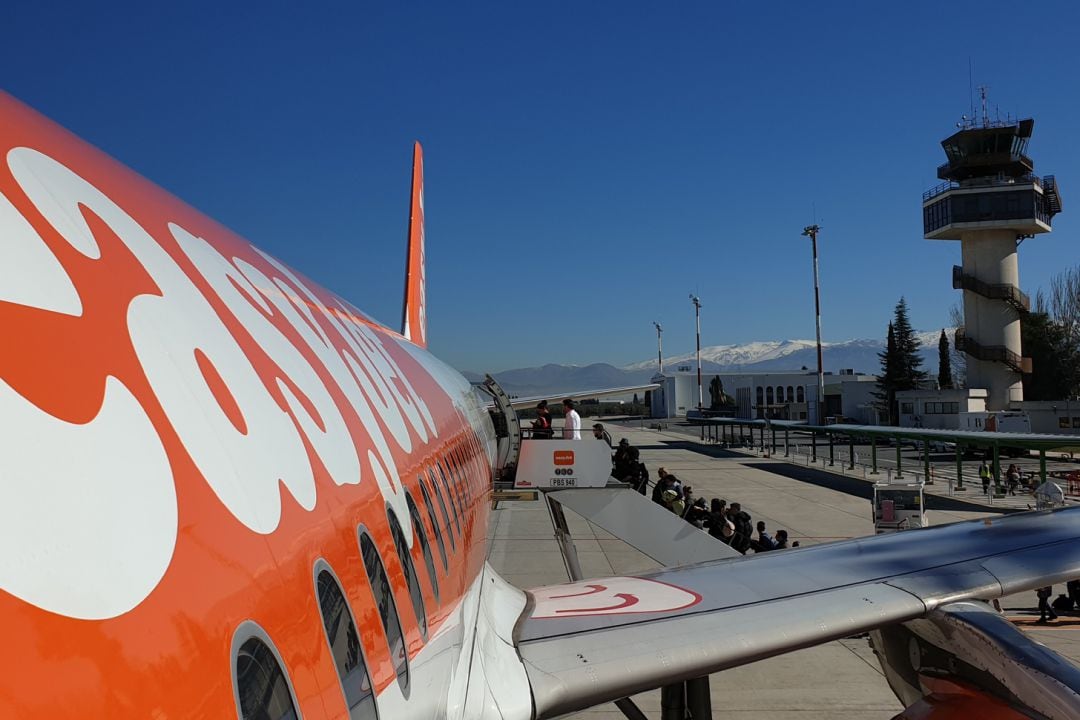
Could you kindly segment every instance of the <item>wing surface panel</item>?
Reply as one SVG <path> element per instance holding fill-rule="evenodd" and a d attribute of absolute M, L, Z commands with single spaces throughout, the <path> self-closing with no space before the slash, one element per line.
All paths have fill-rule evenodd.
<path fill-rule="evenodd" d="M 532 590 L 533 601 L 516 630 L 518 650 L 529 675 L 537 718 L 552 717 L 656 687 L 918 617 L 946 603 L 969 599 L 987 599 L 1080 577 L 1080 507 L 1054 511 L 1020 514 L 666 570 L 633 578 L 608 578 Z"/>

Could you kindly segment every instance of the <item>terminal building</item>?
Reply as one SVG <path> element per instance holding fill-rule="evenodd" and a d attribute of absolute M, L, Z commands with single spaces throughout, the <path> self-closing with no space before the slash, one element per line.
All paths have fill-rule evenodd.
<path fill-rule="evenodd" d="M 745 373 L 735 372 L 702 374 L 702 392 L 704 409 L 708 412 L 713 405 L 710 389 L 715 378 L 719 378 L 722 392 L 734 402 L 711 410 L 716 414 L 726 414 L 743 418 L 765 418 L 801 421 L 809 421 L 817 416 L 818 391 L 816 373 L 806 371 Z M 874 397 L 876 377 L 847 369 L 837 374 L 825 373 L 825 415 L 838 421 L 842 419 L 863 424 L 881 424 Z M 656 418 L 678 418 L 698 409 L 698 390 L 696 370 L 690 365 L 683 365 L 651 379 L 661 387 L 651 393 L 651 415 Z"/>

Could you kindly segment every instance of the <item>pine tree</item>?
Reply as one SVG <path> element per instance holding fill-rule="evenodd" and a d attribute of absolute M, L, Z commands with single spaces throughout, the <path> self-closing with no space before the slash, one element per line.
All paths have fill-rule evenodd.
<path fill-rule="evenodd" d="M 888 328 L 886 350 L 878 354 L 881 361 L 881 373 L 877 383 L 878 391 L 873 393 L 879 402 L 879 407 L 887 411 L 889 416 L 889 423 L 895 426 L 898 422 L 898 417 L 896 411 L 895 395 L 898 375 L 901 363 L 896 342 L 894 324 L 890 321 Z"/>
<path fill-rule="evenodd" d="M 908 318 L 908 312 L 905 299 L 901 297 L 895 308 L 893 325 L 894 329 L 896 348 L 899 360 L 895 391 L 912 390 L 916 388 L 927 379 L 927 373 L 922 370 L 922 359 L 919 355 L 920 344 Z"/>
<path fill-rule="evenodd" d="M 938 380 L 939 388 L 944 389 L 953 389 L 953 384 L 950 348 L 948 338 L 944 329 L 942 329 L 939 341 L 939 361 Z"/>

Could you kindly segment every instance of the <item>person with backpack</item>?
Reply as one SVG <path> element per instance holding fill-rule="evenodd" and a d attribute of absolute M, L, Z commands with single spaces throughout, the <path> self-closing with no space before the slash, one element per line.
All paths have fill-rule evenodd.
<path fill-rule="evenodd" d="M 734 535 L 734 525 L 728 518 L 726 512 L 726 500 L 713 498 L 710 505 L 710 511 L 706 520 L 706 526 L 710 535 L 724 543 L 730 545 L 732 536 Z"/>
<path fill-rule="evenodd" d="M 728 509 L 728 516 L 735 528 L 735 533 L 732 538 L 731 547 L 743 554 L 744 554 L 750 549 L 753 531 L 752 518 L 749 514 L 742 510 L 740 503 L 735 502 L 730 505 Z"/>
<path fill-rule="evenodd" d="M 549 408 L 546 400 L 542 400 L 536 405 L 537 417 L 532 423 L 532 439 L 549 439 L 553 437 Z"/>

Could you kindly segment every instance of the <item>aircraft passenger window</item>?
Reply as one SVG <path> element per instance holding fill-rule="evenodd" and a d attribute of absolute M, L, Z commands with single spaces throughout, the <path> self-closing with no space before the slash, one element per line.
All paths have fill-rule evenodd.
<path fill-rule="evenodd" d="M 450 466 L 458 477 L 458 482 L 464 496 L 466 506 L 470 506 L 472 502 L 472 496 L 469 481 L 469 474 L 467 471 L 467 463 L 463 449 L 459 448 L 454 455 L 455 463 Z"/>
<path fill-rule="evenodd" d="M 437 463 L 436 468 L 441 479 L 445 490 L 450 502 L 450 504 L 454 511 L 453 520 L 459 536 L 461 536 L 462 532 L 460 521 L 461 509 L 458 505 L 444 471 L 441 465 Z"/>
<path fill-rule="evenodd" d="M 405 536 L 399 522 L 393 513 L 388 510 L 387 514 L 391 533 L 407 585 L 414 611 L 423 639 L 427 641 L 427 621 L 422 592 L 414 565 Z"/>
<path fill-rule="evenodd" d="M 236 655 L 236 689 L 241 720 L 295 720 L 298 716 L 291 688 L 275 652 L 258 637 L 250 637 L 241 646 Z"/>
<path fill-rule="evenodd" d="M 460 469 L 460 462 L 456 454 L 452 454 L 450 458 L 446 460 L 444 464 L 446 473 L 449 478 L 451 486 L 457 494 L 459 505 L 461 509 L 463 518 L 468 505 L 467 496 L 464 487 L 464 477 Z"/>
<path fill-rule="evenodd" d="M 327 568 L 318 572 L 317 583 L 319 605 L 328 642 L 338 674 L 350 720 L 365 720 L 378 717 L 374 694 L 353 618 L 337 580 Z"/>
<path fill-rule="evenodd" d="M 443 491 L 438 482 L 434 469 L 429 469 L 429 478 L 445 522 L 446 533 L 449 538 L 452 552 L 456 552 L 456 544 L 450 517 L 443 495 Z"/>
<path fill-rule="evenodd" d="M 421 475 L 418 479 L 426 510 L 432 526 L 443 567 L 444 567 L 444 572 L 448 572 L 448 564 L 445 546 L 434 507 L 424 479 Z"/>
<path fill-rule="evenodd" d="M 366 571 L 376 602 L 390 652 L 391 660 L 396 670 L 398 682 L 405 693 L 409 684 L 407 648 L 393 596 L 393 591 L 377 549 L 366 532 L 360 531 L 360 547 Z"/>
<path fill-rule="evenodd" d="M 406 499 L 412 523 L 421 548 L 436 603 L 438 603 L 440 597 L 439 588 L 433 556 L 419 510 L 411 494 L 406 493 Z"/>

